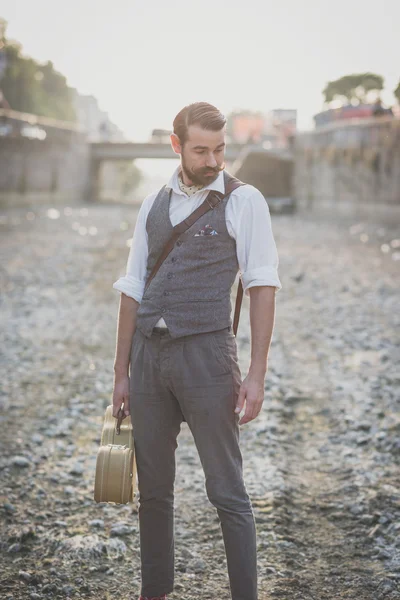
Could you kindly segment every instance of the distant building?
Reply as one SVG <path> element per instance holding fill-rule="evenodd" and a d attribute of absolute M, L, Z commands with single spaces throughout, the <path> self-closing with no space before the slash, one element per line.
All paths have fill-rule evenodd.
<path fill-rule="evenodd" d="M 78 122 L 87 132 L 89 142 L 99 142 L 103 141 L 118 142 L 127 141 L 122 132 L 111 120 L 107 112 L 100 109 L 97 99 L 92 95 L 83 95 L 74 89 L 74 105 Z M 126 164 L 115 162 L 104 162 L 101 166 L 100 178 L 101 182 L 100 199 L 109 201 L 120 199 L 123 195 L 123 190 L 128 172 L 128 168 Z"/>
<path fill-rule="evenodd" d="M 264 115 L 260 114 L 243 111 L 237 113 L 232 116 L 231 128 L 230 128 L 232 140 L 237 143 L 252 143 L 254 144 L 262 142 L 265 123 L 265 119 Z"/>
<path fill-rule="evenodd" d="M 295 135 L 297 124 L 297 111 L 294 109 L 274 109 L 267 113 L 257 113 L 249 111 L 239 111 L 231 116 L 231 121 L 229 129 L 230 137 L 233 142 L 247 144 L 258 144 L 270 148 L 286 148 L 290 146 L 291 137 Z"/>
<path fill-rule="evenodd" d="M 170 143 L 170 136 L 172 132 L 172 130 L 162 129 L 153 129 L 151 135 L 151 141 L 157 143 Z"/>
<path fill-rule="evenodd" d="M 77 116 L 78 123 L 87 131 L 89 140 L 93 142 L 104 141 L 115 141 L 113 142 L 123 141 L 126 139 L 122 132 L 111 120 L 107 112 L 100 109 L 97 99 L 92 95 L 85 95 L 81 94 L 75 89 L 73 98 L 75 111 Z"/>
<path fill-rule="evenodd" d="M 282 149 L 290 147 L 292 140 L 296 134 L 297 126 L 297 109 L 272 109 L 266 118 L 266 126 L 265 130 L 272 148 L 282 148 Z"/>
<path fill-rule="evenodd" d="M 377 104 L 363 104 L 361 103 L 357 105 L 350 104 L 335 108 L 328 109 L 317 114 L 313 117 L 316 129 L 317 128 L 327 124 L 353 118 L 370 118 L 376 114 L 376 108 Z M 389 114 L 393 115 L 395 111 L 391 109 L 382 107 L 382 114 Z"/>

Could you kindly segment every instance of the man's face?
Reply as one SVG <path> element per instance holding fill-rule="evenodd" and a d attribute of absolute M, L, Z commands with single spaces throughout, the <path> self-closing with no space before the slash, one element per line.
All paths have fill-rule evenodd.
<path fill-rule="evenodd" d="M 224 155 L 225 157 L 225 127 L 219 131 L 214 131 L 206 130 L 197 125 L 191 125 L 188 129 L 188 139 L 180 149 L 182 170 L 190 182 L 197 185 L 208 185 L 216 179 L 220 171 L 225 168 Z"/>

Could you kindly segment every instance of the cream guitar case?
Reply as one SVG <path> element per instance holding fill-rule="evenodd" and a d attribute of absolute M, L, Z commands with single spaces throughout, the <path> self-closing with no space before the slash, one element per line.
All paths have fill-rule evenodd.
<path fill-rule="evenodd" d="M 130 415 L 123 420 L 113 417 L 113 406 L 109 405 L 106 409 L 105 413 L 100 446 L 110 444 L 125 445 L 133 450 L 134 450 L 133 434 L 133 429 Z"/>
<path fill-rule="evenodd" d="M 117 418 L 112 416 L 112 404 L 106 409 L 101 439 L 101 444 L 98 450 L 96 462 L 94 494 L 94 501 L 122 504 L 126 504 L 133 501 L 136 489 L 136 467 L 131 419 L 129 415 L 122 420 L 123 410 L 121 406 Z"/>

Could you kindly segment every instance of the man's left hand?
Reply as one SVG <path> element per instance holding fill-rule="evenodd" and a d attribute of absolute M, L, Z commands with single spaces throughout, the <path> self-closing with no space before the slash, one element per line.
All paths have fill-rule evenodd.
<path fill-rule="evenodd" d="M 240 413 L 243 408 L 246 400 L 245 412 L 238 425 L 244 424 L 256 418 L 261 410 L 264 398 L 264 385 L 265 377 L 249 373 L 243 381 L 241 385 L 235 410 L 235 413 Z"/>

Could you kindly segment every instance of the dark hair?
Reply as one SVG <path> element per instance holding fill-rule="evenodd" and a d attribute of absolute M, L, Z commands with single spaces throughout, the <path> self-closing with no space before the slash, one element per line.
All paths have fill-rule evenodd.
<path fill-rule="evenodd" d="M 197 124 L 204 129 L 208 130 L 217 131 L 221 130 L 226 124 L 226 117 L 214 106 L 205 102 L 197 102 L 185 106 L 176 116 L 173 122 L 173 131 L 178 137 L 182 146 L 184 145 L 188 138 L 188 128 L 190 125 Z"/>

